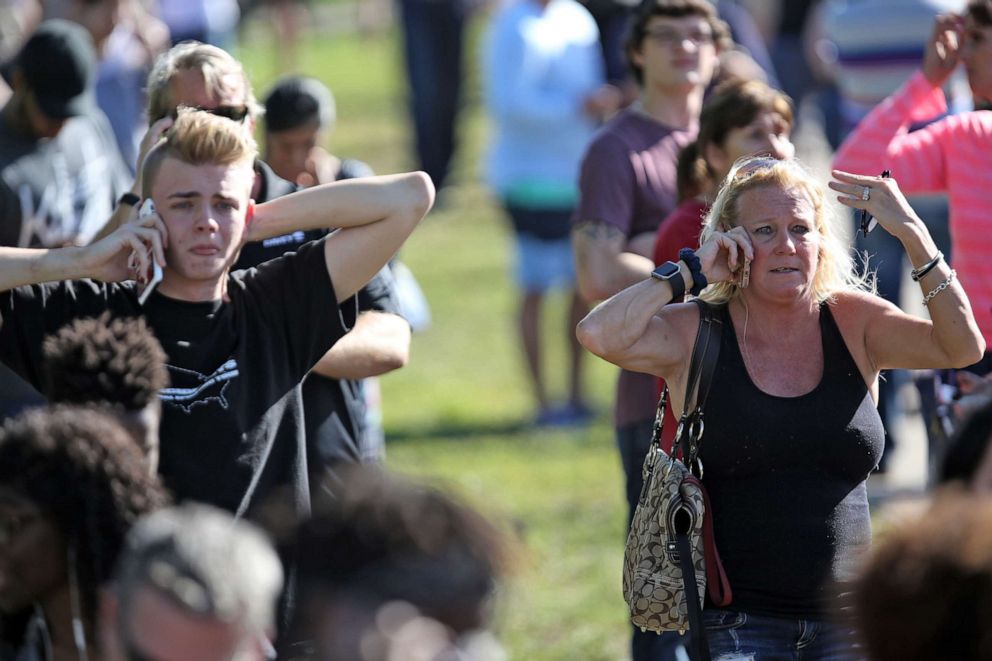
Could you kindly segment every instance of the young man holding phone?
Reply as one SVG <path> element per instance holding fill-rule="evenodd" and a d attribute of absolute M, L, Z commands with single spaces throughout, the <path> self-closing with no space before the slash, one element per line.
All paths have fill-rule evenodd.
<path fill-rule="evenodd" d="M 426 174 L 414 173 L 326 184 L 255 206 L 250 197 L 256 148 L 252 139 L 235 122 L 200 111 L 184 110 L 143 163 L 143 194 L 154 200 L 158 213 L 123 225 L 105 238 L 86 247 L 56 250 L 0 249 L 0 290 L 9 290 L 0 295 L 0 359 L 34 384 L 40 374 L 40 338 L 75 317 L 94 316 L 109 308 L 114 315 L 144 317 L 168 353 L 171 387 L 163 390 L 160 471 L 177 498 L 209 502 L 241 515 L 249 512 L 272 490 L 290 487 L 299 510 L 309 509 L 307 458 L 299 382 L 354 320 L 348 306 L 340 307 L 392 257 L 430 207 L 434 191 Z M 229 273 L 243 242 L 322 227 L 337 227 L 341 230 L 253 270 Z M 138 304 L 135 282 L 122 282 L 148 270 L 153 258 L 163 269 L 163 280 L 144 306 Z M 138 257 L 132 269 L 127 262 L 132 252 Z"/>

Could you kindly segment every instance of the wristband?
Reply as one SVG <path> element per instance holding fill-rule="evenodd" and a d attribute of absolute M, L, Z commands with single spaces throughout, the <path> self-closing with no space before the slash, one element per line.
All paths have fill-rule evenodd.
<path fill-rule="evenodd" d="M 118 203 L 119 207 L 121 205 L 135 206 L 139 203 L 141 198 L 137 195 L 129 191 L 122 194 L 119 199 Z"/>
<path fill-rule="evenodd" d="M 668 282 L 672 290 L 672 303 L 679 303 L 683 302 L 685 291 L 685 285 L 679 264 L 668 261 L 658 267 L 651 273 L 651 277 L 660 280 Z"/>
<path fill-rule="evenodd" d="M 707 288 L 708 282 L 701 270 L 701 265 L 699 259 L 691 248 L 682 248 L 679 253 L 680 260 L 686 263 L 691 272 L 694 284 L 690 292 L 693 296 L 699 296 L 703 289 Z"/>
<path fill-rule="evenodd" d="M 911 272 L 911 277 L 913 281 L 918 282 L 932 270 L 940 261 L 943 257 L 943 253 L 938 250 L 934 258 L 922 266 L 918 269 L 913 269 Z"/>

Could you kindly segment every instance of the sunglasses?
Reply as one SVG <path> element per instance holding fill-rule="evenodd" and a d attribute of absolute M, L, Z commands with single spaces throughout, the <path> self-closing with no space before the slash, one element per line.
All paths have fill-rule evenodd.
<path fill-rule="evenodd" d="M 170 114 L 173 120 L 177 119 L 180 108 L 188 108 L 193 110 L 205 112 L 213 115 L 226 118 L 239 123 L 244 121 L 249 115 L 250 111 L 247 105 L 221 105 L 216 107 L 186 106 L 176 107 Z"/>

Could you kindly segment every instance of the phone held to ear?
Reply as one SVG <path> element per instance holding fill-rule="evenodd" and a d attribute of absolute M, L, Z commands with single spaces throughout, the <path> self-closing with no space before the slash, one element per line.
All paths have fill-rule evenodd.
<path fill-rule="evenodd" d="M 749 283 L 751 266 L 751 260 L 745 258 L 743 268 L 741 269 L 740 282 L 739 287 L 742 289 L 747 287 Z"/>
<path fill-rule="evenodd" d="M 144 273 L 139 275 L 137 279 L 138 287 L 138 301 L 140 305 L 144 305 L 155 287 L 161 282 L 163 275 L 162 269 L 149 249 L 149 258 L 150 266 L 149 270 Z M 149 198 L 144 200 L 139 210 L 138 219 L 145 218 L 156 213 L 154 204 L 152 200 Z"/>

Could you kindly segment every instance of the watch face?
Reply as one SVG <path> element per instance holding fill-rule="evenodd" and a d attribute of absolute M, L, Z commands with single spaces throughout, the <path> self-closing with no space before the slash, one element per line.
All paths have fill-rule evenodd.
<path fill-rule="evenodd" d="M 678 264 L 669 261 L 661 265 L 654 270 L 652 274 L 655 277 L 661 279 L 668 280 L 680 272 L 680 267 Z"/>

